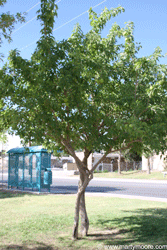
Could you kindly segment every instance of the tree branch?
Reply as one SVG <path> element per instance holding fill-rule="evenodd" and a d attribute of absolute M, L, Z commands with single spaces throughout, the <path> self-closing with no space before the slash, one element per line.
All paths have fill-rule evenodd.
<path fill-rule="evenodd" d="M 69 153 L 75 160 L 79 169 L 79 171 L 80 171 L 84 174 L 86 170 L 90 175 L 90 171 L 87 167 L 76 155 L 74 150 L 70 144 L 71 143 L 67 140 L 63 139 L 61 141 L 62 145 L 66 148 L 67 152 L 69 152 Z"/>
<path fill-rule="evenodd" d="M 92 150 L 87 150 L 89 149 L 85 148 L 84 155 L 83 163 L 87 166 L 87 160 L 90 155 L 92 152 Z"/>

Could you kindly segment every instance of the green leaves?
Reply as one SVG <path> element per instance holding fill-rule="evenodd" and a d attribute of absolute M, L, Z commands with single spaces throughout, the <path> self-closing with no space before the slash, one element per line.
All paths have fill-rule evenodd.
<path fill-rule="evenodd" d="M 107 22 L 108 21 L 112 18 L 110 17 L 114 17 L 116 16 L 120 13 L 125 11 L 124 8 L 120 7 L 116 8 L 114 8 L 110 10 L 109 11 L 106 7 L 100 15 L 98 18 L 97 12 L 96 14 L 92 9 L 91 7 L 89 10 L 89 14 L 90 24 L 92 27 L 92 31 L 96 32 L 97 33 L 101 32 L 104 28 Z"/>
<path fill-rule="evenodd" d="M 42 24 L 41 37 L 30 61 L 22 59 L 17 49 L 10 53 L 10 65 L 6 70 L 9 76 L 3 78 L 2 84 L 8 99 L 4 99 L 6 107 L 6 117 L 10 118 L 11 126 L 26 141 L 32 140 L 45 145 L 50 149 L 54 150 L 55 146 L 67 150 L 87 149 L 92 151 L 101 150 L 107 151 L 112 148 L 116 150 L 129 147 L 140 153 L 144 150 L 155 149 L 162 152 L 166 147 L 167 119 L 167 66 L 157 64 L 162 52 L 158 47 L 151 57 L 140 57 L 136 56 L 141 46 L 135 42 L 133 31 L 135 25 L 131 22 L 122 27 L 115 23 L 112 26 L 107 37 L 102 37 L 101 33 L 107 22 L 112 18 L 125 10 L 121 7 L 109 10 L 105 8 L 99 16 L 90 8 L 89 15 L 92 29 L 85 35 L 79 24 L 76 25 L 70 38 L 59 42 L 55 42 L 52 32 L 56 12 L 54 0 L 42 0 L 38 18 Z"/>
<path fill-rule="evenodd" d="M 42 35 L 49 35 L 53 32 L 52 31 L 54 24 L 54 19 L 56 15 L 57 17 L 57 10 L 58 8 L 56 4 L 55 5 L 55 0 L 41 0 L 41 8 L 36 12 L 40 15 L 37 16 L 37 19 L 41 20 L 41 24 L 43 28 L 41 31 Z"/>
<path fill-rule="evenodd" d="M 9 41 L 7 42 L 11 42 L 12 40 L 11 35 L 12 31 L 14 28 L 14 24 L 18 22 L 22 22 L 21 23 L 25 21 L 25 14 L 23 15 L 20 13 L 16 13 L 16 15 L 12 15 L 9 12 L 5 13 L 1 13 L 0 16 L 0 28 L 1 32 L 0 39 L 0 47 L 2 42 L 2 37 L 3 37 Z M 6 0 L 1 0 L 0 2 L 0 6 L 3 6 L 6 2 Z"/>

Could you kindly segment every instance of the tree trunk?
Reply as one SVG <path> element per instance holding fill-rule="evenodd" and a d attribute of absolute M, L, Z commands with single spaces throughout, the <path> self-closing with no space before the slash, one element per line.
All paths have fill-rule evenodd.
<path fill-rule="evenodd" d="M 80 208 L 81 224 L 81 235 L 83 236 L 87 236 L 89 227 L 89 220 L 87 214 L 85 200 L 85 190 L 84 192 L 81 196 L 80 203 Z"/>
<path fill-rule="evenodd" d="M 118 174 L 121 174 L 121 151 L 119 152 L 118 163 Z"/>
<path fill-rule="evenodd" d="M 147 164 L 147 174 L 151 174 L 150 167 L 150 160 L 148 156 L 147 161 L 148 161 Z"/>
<path fill-rule="evenodd" d="M 72 234 L 73 239 L 77 239 L 78 237 L 78 233 L 79 217 L 79 213 L 80 203 L 81 195 L 82 193 L 78 190 L 76 201 L 75 206 L 75 210 L 74 221 L 73 232 L 73 236 Z"/>
<path fill-rule="evenodd" d="M 75 207 L 74 225 L 73 228 L 73 239 L 77 239 L 78 238 L 78 234 L 79 218 L 79 214 L 81 217 L 81 234 L 82 236 L 86 236 L 88 232 L 89 226 L 89 222 L 86 210 L 85 199 L 85 190 L 89 182 L 89 180 L 86 174 L 80 173 L 80 180 L 78 186 L 78 190 Z"/>

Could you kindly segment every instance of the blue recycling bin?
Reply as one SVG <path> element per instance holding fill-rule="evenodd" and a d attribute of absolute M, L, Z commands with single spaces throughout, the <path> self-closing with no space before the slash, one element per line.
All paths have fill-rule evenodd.
<path fill-rule="evenodd" d="M 46 169 L 44 173 L 44 185 L 51 185 L 52 183 L 52 171 L 50 169 Z"/>

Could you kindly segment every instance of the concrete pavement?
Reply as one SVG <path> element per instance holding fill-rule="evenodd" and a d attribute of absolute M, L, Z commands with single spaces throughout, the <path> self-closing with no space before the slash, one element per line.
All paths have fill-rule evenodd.
<path fill-rule="evenodd" d="M 98 193 L 86 192 L 86 194 L 85 192 L 86 196 L 101 197 L 108 197 L 119 198 L 130 199 L 141 200 L 152 201 L 159 202 L 163 202 L 167 203 L 167 198 L 163 198 L 151 197 L 140 196 L 130 195 L 112 194 L 108 193 Z"/>
<path fill-rule="evenodd" d="M 135 199 L 160 202 L 166 202 L 167 204 L 167 198 L 151 197 L 144 196 L 140 195 L 133 195 L 121 194 L 117 194 L 106 192 L 91 192 L 87 191 L 86 194 L 86 196 L 97 196 L 110 197 L 114 197 L 130 199 Z M 143 184 L 145 183 L 154 184 L 152 183 L 159 184 L 167 184 L 167 180 L 148 180 L 134 179 L 108 178 L 94 178 L 93 180 L 100 182 L 105 181 L 106 185 L 108 184 L 106 183 L 120 182 L 139 183 Z M 72 172 L 62 171 L 58 170 L 60 171 L 53 171 L 53 177 L 54 179 L 79 180 L 79 176 L 73 176 L 73 174 Z M 57 188 L 53 186 L 52 187 L 52 195 L 53 193 L 58 194 L 64 194 L 66 193 L 71 194 L 69 193 L 74 194 L 68 190 L 69 192 L 66 192 L 67 190 L 58 190 L 58 186 Z M 4 178 L 6 179 L 7 175 L 5 172 Z M 1 174 L 0 176 L 0 181 L 1 179 Z"/>

